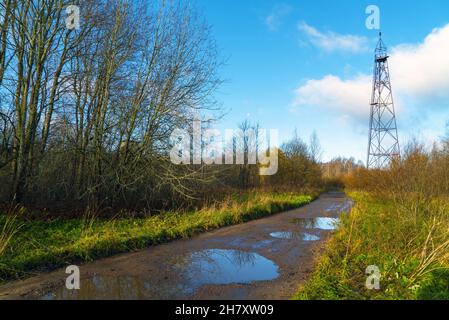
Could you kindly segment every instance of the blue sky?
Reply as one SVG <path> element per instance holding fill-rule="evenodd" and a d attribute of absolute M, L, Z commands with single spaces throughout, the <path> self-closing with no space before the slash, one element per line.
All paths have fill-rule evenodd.
<path fill-rule="evenodd" d="M 381 26 L 384 40 L 391 51 L 392 57 L 390 63 L 393 91 L 397 104 L 399 134 L 402 144 L 413 136 L 428 143 L 444 134 L 449 114 L 449 0 L 407 1 L 304 0 L 288 1 L 260 0 L 196 0 L 197 5 L 209 23 L 220 50 L 220 56 L 228 62 L 221 70 L 221 77 L 226 81 L 217 94 L 217 99 L 229 112 L 219 126 L 223 128 L 235 128 L 238 123 L 246 119 L 260 123 L 261 127 L 268 129 L 279 129 L 281 140 L 289 139 L 296 127 L 301 137 L 308 140 L 313 131 L 317 132 L 324 152 L 323 161 L 338 156 L 354 157 L 365 161 L 367 145 L 370 81 L 373 65 L 373 50 L 376 44 L 378 31 L 365 28 L 366 6 L 373 4 L 380 8 Z"/>

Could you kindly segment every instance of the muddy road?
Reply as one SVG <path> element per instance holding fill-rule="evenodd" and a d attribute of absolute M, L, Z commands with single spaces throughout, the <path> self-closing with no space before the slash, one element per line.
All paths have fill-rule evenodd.
<path fill-rule="evenodd" d="M 351 209 L 352 203 L 343 193 L 330 193 L 322 195 L 319 199 L 307 206 L 243 224 L 224 228 L 197 236 L 191 239 L 175 241 L 136 252 L 123 254 L 100 260 L 80 266 L 81 278 L 81 290 L 68 290 L 65 286 L 65 268 L 49 273 L 43 274 L 21 281 L 12 282 L 0 287 L 0 299 L 248 299 L 288 299 L 294 294 L 299 284 L 309 276 L 312 270 L 315 256 L 322 249 L 324 241 L 334 230 L 340 214 Z"/>

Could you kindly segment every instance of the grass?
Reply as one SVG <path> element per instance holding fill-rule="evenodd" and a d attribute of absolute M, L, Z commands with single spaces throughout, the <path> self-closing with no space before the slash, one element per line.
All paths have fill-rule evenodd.
<path fill-rule="evenodd" d="M 1 224 L 0 225 L 0 257 L 4 254 L 15 234 L 19 231 L 22 226 L 22 225 L 17 223 L 18 217 L 20 215 L 20 211 L 17 213 L 9 214 L 5 217 L 3 219 Z"/>
<path fill-rule="evenodd" d="M 4 216 L 0 216 L 0 232 L 3 225 L 10 231 L 4 235 L 9 239 L 3 252 L 0 256 L 0 282 L 32 275 L 37 270 L 50 270 L 67 264 L 85 262 L 123 252 L 131 251 L 181 238 L 187 238 L 199 233 L 229 225 L 237 224 L 308 204 L 313 200 L 312 196 L 289 193 L 278 194 L 274 193 L 256 193 L 244 197 L 240 196 L 231 197 L 222 203 L 193 212 L 169 212 L 144 218 L 125 218 L 109 220 L 102 220 L 96 219 L 89 215 L 79 219 L 58 219 L 46 221 L 28 221 L 24 219 L 14 222 L 21 225 L 21 229 L 11 234 L 10 219 Z"/>
<path fill-rule="evenodd" d="M 399 204 L 393 200 L 378 198 L 369 193 L 351 192 L 350 196 L 356 201 L 356 205 L 350 214 L 342 217 L 339 228 L 326 245 L 325 253 L 318 258 L 317 266 L 310 280 L 300 287 L 294 299 L 332 299 L 449 299 L 449 214 L 449 201 L 442 199 L 432 201 L 418 209 L 412 202 Z M 366 268 L 371 265 L 378 266 L 381 274 L 379 290 L 367 290 L 365 284 L 367 279 Z"/>

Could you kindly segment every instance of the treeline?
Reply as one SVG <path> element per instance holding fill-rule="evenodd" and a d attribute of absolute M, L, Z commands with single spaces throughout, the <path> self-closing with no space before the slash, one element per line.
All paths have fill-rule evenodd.
<path fill-rule="evenodd" d="M 248 164 L 240 165 L 234 165 L 221 168 L 222 171 L 217 175 L 219 181 L 225 182 L 227 186 L 244 190 L 257 188 L 268 189 L 273 189 L 277 191 L 297 191 L 316 190 L 322 187 L 322 178 L 320 161 L 321 151 L 321 147 L 318 138 L 315 133 L 313 133 L 308 144 L 295 131 L 290 139 L 289 139 L 277 148 L 277 170 L 275 174 L 269 175 L 260 175 L 259 171 L 261 164 L 253 165 Z M 256 145 L 265 139 L 263 136 L 259 140 L 258 130 L 259 126 L 246 120 L 238 126 L 239 130 L 247 137 L 252 135 L 245 134 L 250 130 L 255 133 L 256 139 L 254 139 Z M 245 158 L 247 157 L 248 149 L 251 149 L 251 141 L 245 141 L 243 146 L 239 149 L 245 150 Z M 252 148 L 257 151 L 261 146 L 257 145 Z M 247 158 L 244 163 L 248 163 Z"/>
<path fill-rule="evenodd" d="M 327 178 L 338 178 L 340 177 L 354 174 L 360 168 L 364 167 L 364 164 L 360 161 L 356 162 L 355 158 L 347 158 L 337 157 L 326 163 L 323 163 L 322 167 L 323 169 L 323 176 Z"/>
<path fill-rule="evenodd" d="M 380 169 L 368 169 L 360 162 L 356 163 L 354 159 L 338 158 L 322 164 L 323 178 L 327 182 L 331 181 L 351 190 L 363 190 L 382 198 L 394 199 L 402 203 L 429 203 L 435 200 L 449 195 L 449 129 L 447 135 L 433 144 L 432 148 L 414 138 L 403 148 L 401 157 L 392 160 L 387 167 Z"/>
<path fill-rule="evenodd" d="M 389 198 L 394 200 L 401 204 L 407 203 L 416 205 L 417 210 L 449 195 L 449 137 L 435 144 L 430 151 L 424 144 L 417 141 L 410 142 L 403 150 L 402 158 L 392 162 L 387 170 L 369 170 L 362 168 L 343 178 L 344 182 L 349 188 L 366 190 L 381 197 Z"/>
<path fill-rule="evenodd" d="M 356 162 L 354 158 L 349 158 L 337 157 L 328 162 L 322 164 L 322 174 L 325 188 L 331 190 L 341 190 L 345 188 L 344 180 L 348 177 L 352 176 L 359 170 L 365 166 L 361 161 Z"/>
<path fill-rule="evenodd" d="M 212 95 L 221 82 L 217 72 L 220 64 L 217 47 L 207 24 L 192 6 L 181 1 L 161 1 L 107 0 L 2 0 L 0 14 L 0 197 L 1 203 L 17 203 L 31 207 L 67 210 L 121 208 L 132 209 L 143 208 L 160 209 L 192 204 L 205 195 L 219 193 L 228 188 L 246 189 L 269 186 L 303 188 L 319 185 L 320 171 L 312 146 L 308 146 L 297 137 L 284 145 L 280 154 L 280 174 L 264 179 L 256 174 L 257 167 L 248 165 L 205 167 L 201 165 L 177 166 L 170 162 L 169 153 L 171 146 L 170 135 L 176 127 L 188 130 L 193 119 L 201 119 L 206 127 L 221 115 Z M 73 28 L 74 11 L 66 12 L 68 5 L 78 5 L 81 14 L 79 28 Z"/>

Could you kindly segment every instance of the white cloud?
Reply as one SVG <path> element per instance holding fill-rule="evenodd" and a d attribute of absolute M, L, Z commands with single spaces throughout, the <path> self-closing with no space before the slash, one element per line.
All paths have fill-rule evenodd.
<path fill-rule="evenodd" d="M 398 45 L 391 50 L 390 67 L 393 89 L 396 105 L 398 111 L 412 107 L 407 102 L 413 101 L 415 105 L 425 106 L 424 110 L 429 111 L 436 107 L 439 98 L 449 99 L 449 24 L 441 28 L 435 29 L 426 37 L 422 43 L 413 45 Z M 354 119 L 365 119 L 368 115 L 372 81 L 372 74 L 361 74 L 346 80 L 334 75 L 328 75 L 320 79 L 309 80 L 295 90 L 295 98 L 292 104 L 291 111 L 296 111 L 303 107 L 310 106 L 336 111 L 339 116 L 348 116 Z"/>
<path fill-rule="evenodd" d="M 295 99 L 293 103 L 292 111 L 296 111 L 299 107 L 308 106 L 312 106 L 338 110 L 342 116 L 352 115 L 361 116 L 366 116 L 366 107 L 369 103 L 370 92 L 371 88 L 370 85 L 371 77 L 366 75 L 361 75 L 349 80 L 343 80 L 337 76 L 330 75 L 318 80 L 309 80 L 295 91 Z"/>
<path fill-rule="evenodd" d="M 339 51 L 349 52 L 356 53 L 364 52 L 368 50 L 368 39 L 365 37 L 354 35 L 344 35 L 338 34 L 334 32 L 329 31 L 325 33 L 319 31 L 314 27 L 309 25 L 305 22 L 298 23 L 298 29 L 304 33 L 308 36 L 310 42 L 316 46 L 328 52 Z"/>
<path fill-rule="evenodd" d="M 275 7 L 272 11 L 264 20 L 265 24 L 271 32 L 272 31 L 277 31 L 281 25 L 282 23 L 283 18 L 290 14 L 292 10 L 291 6 L 290 6 L 286 4 L 282 4 L 275 6 Z"/>
<path fill-rule="evenodd" d="M 441 28 L 434 29 L 424 40 L 421 44 L 415 45 L 400 45 L 393 48 L 391 52 L 390 65 L 392 76 L 392 80 L 400 93 L 413 97 L 427 97 L 432 96 L 449 97 L 449 24 Z"/>

